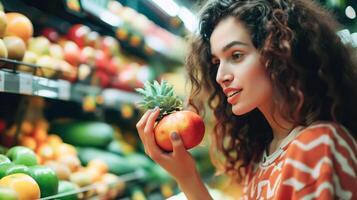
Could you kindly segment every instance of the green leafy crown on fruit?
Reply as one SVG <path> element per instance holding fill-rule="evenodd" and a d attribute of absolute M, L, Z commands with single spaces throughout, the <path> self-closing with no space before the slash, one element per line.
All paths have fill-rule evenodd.
<path fill-rule="evenodd" d="M 179 97 L 174 94 L 174 90 L 173 85 L 169 84 L 167 81 L 163 80 L 161 81 L 161 85 L 158 81 L 154 80 L 152 84 L 149 81 L 144 84 L 144 88 L 137 88 L 135 89 L 136 91 L 144 96 L 143 101 L 139 102 L 139 106 L 147 110 L 150 109 L 154 109 L 155 107 L 159 107 L 160 109 L 160 113 L 158 119 L 159 120 L 163 118 L 164 116 L 183 109 L 183 105 L 182 101 Z"/>

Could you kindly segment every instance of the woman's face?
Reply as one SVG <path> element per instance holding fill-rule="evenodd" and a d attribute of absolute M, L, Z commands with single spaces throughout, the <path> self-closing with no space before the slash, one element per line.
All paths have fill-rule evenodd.
<path fill-rule="evenodd" d="M 212 62 L 217 69 L 216 81 L 222 88 L 227 97 L 227 101 L 231 104 L 233 113 L 237 115 L 242 115 L 252 110 L 257 107 L 261 109 L 268 108 L 272 101 L 272 84 L 268 74 L 264 66 L 261 62 L 260 55 L 258 51 L 252 43 L 249 31 L 245 27 L 242 23 L 232 17 L 228 17 L 220 22 L 215 28 L 211 36 L 210 40 L 212 56 Z"/>

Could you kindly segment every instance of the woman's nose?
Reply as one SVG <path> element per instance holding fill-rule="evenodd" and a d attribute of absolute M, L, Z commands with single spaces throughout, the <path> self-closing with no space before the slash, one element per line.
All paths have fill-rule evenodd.
<path fill-rule="evenodd" d="M 216 80 L 218 84 L 222 85 L 226 85 L 230 83 L 233 79 L 234 78 L 233 74 L 228 71 L 230 70 L 225 69 L 224 66 L 220 65 L 217 71 Z"/>

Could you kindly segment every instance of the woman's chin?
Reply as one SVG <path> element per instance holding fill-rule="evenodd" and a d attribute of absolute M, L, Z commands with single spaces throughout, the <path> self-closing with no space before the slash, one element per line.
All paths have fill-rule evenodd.
<path fill-rule="evenodd" d="M 242 106 L 238 104 L 236 104 L 232 106 L 232 110 L 233 114 L 234 114 L 238 116 L 239 116 L 243 115 L 251 111 L 252 110 L 254 109 L 249 109 L 248 107 Z"/>

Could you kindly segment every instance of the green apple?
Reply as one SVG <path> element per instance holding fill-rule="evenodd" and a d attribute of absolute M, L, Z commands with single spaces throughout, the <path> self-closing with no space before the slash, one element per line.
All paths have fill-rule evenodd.
<path fill-rule="evenodd" d="M 0 165 L 4 164 L 5 163 L 10 163 L 11 162 L 9 158 L 4 155 L 0 154 Z"/>
<path fill-rule="evenodd" d="M 5 176 L 12 175 L 10 174 L 20 173 L 29 174 L 29 167 L 28 167 L 24 165 L 19 165 L 15 164 L 13 165 L 8 167 L 5 172 Z"/>
<path fill-rule="evenodd" d="M 37 182 L 40 188 L 41 192 L 41 198 L 54 195 L 57 194 L 58 190 L 59 181 L 57 176 L 55 172 L 49 167 L 45 166 L 31 166 L 29 175 Z"/>
<path fill-rule="evenodd" d="M 0 165 L 0 179 L 4 177 L 5 175 L 6 177 L 6 171 L 10 168 L 16 165 L 13 163 L 4 163 Z"/>
<path fill-rule="evenodd" d="M 37 161 L 36 154 L 30 149 L 26 147 L 22 146 L 16 146 L 11 148 L 10 148 L 6 155 L 12 162 L 16 164 L 20 164 L 24 165 L 29 166 L 37 165 L 38 162 Z"/>
<path fill-rule="evenodd" d="M 58 190 L 58 194 L 65 193 L 77 190 L 79 187 L 75 184 L 71 182 L 63 180 L 60 180 L 59 183 Z M 77 200 L 79 199 L 78 194 L 71 194 L 73 195 L 69 195 L 62 197 L 56 199 L 60 200 Z"/>

